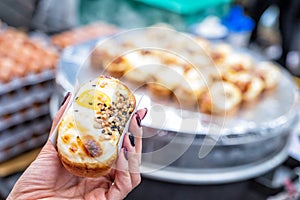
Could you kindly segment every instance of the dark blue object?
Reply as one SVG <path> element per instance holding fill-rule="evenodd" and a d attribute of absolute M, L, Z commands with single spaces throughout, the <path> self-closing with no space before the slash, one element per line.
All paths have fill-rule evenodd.
<path fill-rule="evenodd" d="M 249 17 L 244 15 L 243 10 L 244 9 L 240 6 L 233 6 L 229 11 L 227 15 L 222 19 L 222 24 L 227 27 L 229 31 L 233 32 L 237 32 L 252 31 L 254 27 L 255 24 L 253 20 Z"/>

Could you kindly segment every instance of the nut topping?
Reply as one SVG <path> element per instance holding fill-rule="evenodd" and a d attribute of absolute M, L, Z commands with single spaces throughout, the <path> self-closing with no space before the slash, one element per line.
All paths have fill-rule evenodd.
<path fill-rule="evenodd" d="M 129 102 L 129 98 L 119 92 L 116 92 L 116 99 L 111 104 L 111 106 L 108 106 L 104 103 L 98 103 L 98 110 L 95 111 L 96 116 L 95 119 L 95 123 L 94 127 L 98 129 L 101 129 L 101 133 L 105 135 L 105 139 L 109 136 L 120 134 L 122 133 L 125 125 L 128 119 L 133 111 L 134 102 L 132 101 Z"/>

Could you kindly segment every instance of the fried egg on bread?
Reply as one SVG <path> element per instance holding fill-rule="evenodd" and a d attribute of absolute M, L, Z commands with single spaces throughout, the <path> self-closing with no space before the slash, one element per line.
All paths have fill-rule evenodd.
<path fill-rule="evenodd" d="M 98 177 L 109 172 L 118 155 L 118 142 L 128 120 L 135 107 L 136 103 L 135 97 L 127 87 L 127 86 L 118 80 L 107 76 L 101 76 L 81 86 L 70 108 L 64 116 L 58 128 L 58 133 L 57 144 L 58 154 L 65 168 L 75 175 L 85 177 Z"/>

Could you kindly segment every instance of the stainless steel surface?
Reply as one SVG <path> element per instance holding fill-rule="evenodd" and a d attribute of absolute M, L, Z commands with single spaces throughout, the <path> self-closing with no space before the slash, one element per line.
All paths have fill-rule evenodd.
<path fill-rule="evenodd" d="M 179 169 L 176 167 L 169 166 L 158 170 L 152 170 L 157 168 L 157 166 L 148 163 L 141 166 L 141 171 L 144 177 L 164 181 L 185 184 L 220 184 L 232 182 L 236 182 L 246 180 L 251 178 L 256 177 L 265 173 L 279 165 L 286 160 L 287 156 L 287 144 L 282 150 L 273 157 L 262 160 L 258 162 L 254 162 L 247 165 L 240 166 L 227 168 L 218 168 L 209 170 L 205 170 Z"/>
<path fill-rule="evenodd" d="M 298 92 L 291 76 L 283 69 L 282 76 L 276 89 L 265 94 L 252 105 L 244 105 L 240 111 L 235 115 L 224 118 L 206 115 L 195 112 L 183 110 L 177 110 L 170 106 L 158 104 L 149 98 L 141 105 L 148 107 L 149 113 L 143 123 L 144 129 L 142 170 L 143 176 L 159 180 L 194 184 L 205 183 L 209 184 L 216 183 L 222 183 L 243 180 L 254 177 L 271 169 L 278 165 L 287 158 L 288 154 L 286 150 L 290 132 L 297 117 L 298 99 Z M 65 49 L 59 64 L 57 82 L 61 89 L 60 93 L 67 91 L 73 91 L 76 84 L 82 83 L 97 76 L 100 74 L 89 67 L 89 57 L 90 51 L 97 40 Z M 209 153 L 203 156 L 198 153 L 205 148 Z M 76 77 L 80 71 L 80 78 Z M 137 97 L 141 94 L 137 92 Z"/>

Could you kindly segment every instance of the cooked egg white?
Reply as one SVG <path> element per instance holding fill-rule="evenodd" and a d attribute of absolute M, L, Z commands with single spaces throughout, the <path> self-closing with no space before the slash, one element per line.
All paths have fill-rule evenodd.
<path fill-rule="evenodd" d="M 70 159 L 71 157 L 73 162 L 85 162 L 92 163 L 103 162 L 103 163 L 113 155 L 117 155 L 117 144 L 119 140 L 119 137 L 111 137 L 107 139 L 104 134 L 101 134 L 101 129 L 94 128 L 95 120 L 95 113 L 98 112 L 97 105 L 100 102 L 104 103 L 109 107 L 116 98 L 116 92 L 117 90 L 127 96 L 125 89 L 121 87 L 115 82 L 100 78 L 89 82 L 80 87 L 74 101 L 64 117 L 59 127 L 58 131 L 59 133 L 57 143 L 59 149 L 60 147 L 60 152 Z M 98 156 L 85 156 L 86 154 L 85 148 L 83 144 L 86 144 L 86 138 L 93 138 L 102 153 Z"/>

